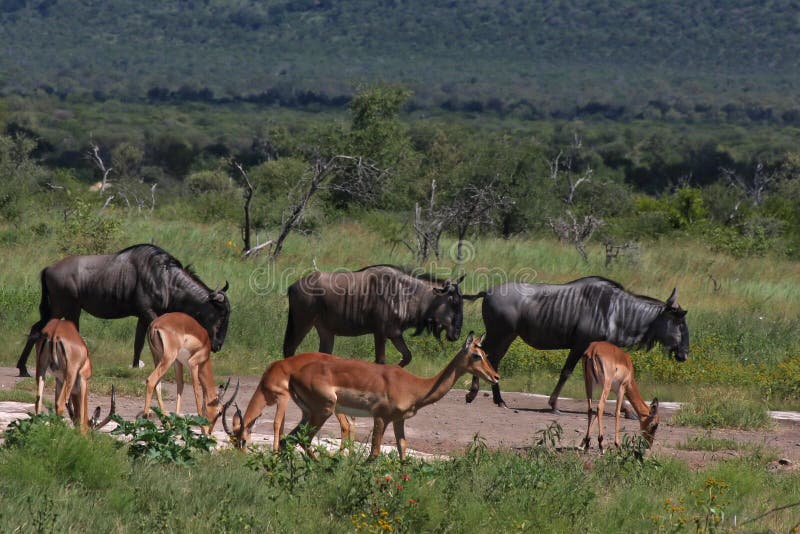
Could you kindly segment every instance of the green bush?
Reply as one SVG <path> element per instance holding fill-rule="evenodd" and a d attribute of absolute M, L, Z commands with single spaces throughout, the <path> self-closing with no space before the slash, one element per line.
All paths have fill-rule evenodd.
<path fill-rule="evenodd" d="M 72 210 L 68 213 L 65 224 L 61 226 L 58 233 L 60 251 L 65 254 L 97 254 L 109 252 L 117 246 L 116 242 L 120 234 L 121 220 L 112 214 L 104 214 L 89 203 L 79 199 L 73 203 Z"/>

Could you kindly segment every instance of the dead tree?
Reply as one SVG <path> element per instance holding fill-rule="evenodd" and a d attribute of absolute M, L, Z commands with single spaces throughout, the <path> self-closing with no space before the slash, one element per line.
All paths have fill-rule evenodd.
<path fill-rule="evenodd" d="M 738 194 L 740 198 L 736 203 L 728 218 L 729 222 L 734 219 L 743 200 L 749 200 L 755 208 L 761 206 L 764 200 L 764 194 L 768 189 L 776 180 L 776 173 L 769 173 L 765 172 L 763 163 L 758 162 L 753 172 L 752 178 L 748 179 L 745 178 L 731 169 L 723 168 L 721 170 L 722 175 L 728 183 L 729 187 L 733 188 Z"/>
<path fill-rule="evenodd" d="M 106 166 L 100 154 L 99 146 L 92 141 L 90 141 L 90 149 L 87 153 L 87 158 L 94 163 L 95 166 L 100 170 L 102 177 L 98 191 L 102 194 L 104 193 L 109 183 L 109 175 L 113 169 Z"/>
<path fill-rule="evenodd" d="M 614 244 L 614 242 L 608 239 L 604 242 L 605 246 L 605 267 L 609 268 L 614 260 L 620 257 L 634 255 L 639 251 L 639 244 L 635 242 L 630 241 L 620 244 Z"/>
<path fill-rule="evenodd" d="M 379 190 L 388 175 L 388 171 L 377 166 L 361 157 L 341 155 L 337 155 L 326 158 L 317 158 L 309 177 L 299 182 L 295 191 L 296 199 L 288 208 L 278 235 L 273 244 L 270 257 L 274 261 L 281 252 L 283 244 L 291 231 L 295 229 L 302 219 L 310 202 L 317 192 L 324 189 L 346 192 L 357 198 L 366 200 L 373 198 L 379 194 Z"/>
<path fill-rule="evenodd" d="M 494 213 L 512 203 L 510 198 L 499 193 L 493 182 L 484 186 L 468 185 L 455 196 L 450 203 L 444 206 L 441 210 L 440 216 L 446 226 L 454 229 L 458 239 L 457 244 L 456 261 L 460 263 L 463 258 L 463 244 L 469 229 L 473 227 L 489 225 L 494 223 Z"/>
<path fill-rule="evenodd" d="M 585 246 L 595 231 L 603 225 L 604 221 L 591 215 L 585 215 L 581 221 L 573 214 L 571 210 L 567 209 L 564 217 L 548 218 L 548 224 L 561 242 L 570 243 L 575 246 L 584 261 L 588 262 L 588 257 Z"/>
<path fill-rule="evenodd" d="M 242 236 L 244 247 L 244 255 L 249 257 L 249 253 L 252 249 L 251 242 L 251 220 L 250 207 L 254 192 L 254 189 L 247 173 L 240 163 L 233 161 L 232 164 L 238 171 L 244 183 L 244 223 L 242 227 Z"/>

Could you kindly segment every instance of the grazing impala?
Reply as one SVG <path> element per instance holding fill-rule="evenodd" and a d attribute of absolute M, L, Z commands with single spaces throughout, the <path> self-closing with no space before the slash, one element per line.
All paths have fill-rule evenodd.
<path fill-rule="evenodd" d="M 495 384 L 500 377 L 489 363 L 480 343 L 481 339 L 470 333 L 464 345 L 454 358 L 440 373 L 430 378 L 420 378 L 397 366 L 387 366 L 359 360 L 343 359 L 322 360 L 310 363 L 291 375 L 289 386 L 292 398 L 303 412 L 302 421 L 289 435 L 296 434 L 305 422 L 312 426 L 312 438 L 332 413 L 343 413 L 354 417 L 365 416 L 374 418 L 371 459 L 378 457 L 386 426 L 391 422 L 394 428 L 398 451 L 401 459 L 406 457 L 406 441 L 404 431 L 404 421 L 415 415 L 420 408 L 436 402 L 448 392 L 459 377 L 468 372 Z"/>
<path fill-rule="evenodd" d="M 627 353 L 615 345 L 604 341 L 591 343 L 584 353 L 583 358 L 585 383 L 588 406 L 588 428 L 581 447 L 585 449 L 589 446 L 591 429 L 593 424 L 592 395 L 593 385 L 602 385 L 602 392 L 597 406 L 598 440 L 599 449 L 603 452 L 603 430 L 602 417 L 605 404 L 610 391 L 614 388 L 617 398 L 615 416 L 615 446 L 619 447 L 620 441 L 619 437 L 621 409 L 623 402 L 623 397 L 627 397 L 638 417 L 643 435 L 651 446 L 659 423 L 658 400 L 654 399 L 650 407 L 644 402 L 635 381 L 632 361 Z"/>
<path fill-rule="evenodd" d="M 266 369 L 256 390 L 250 400 L 243 418 L 237 406 L 233 421 L 233 432 L 227 426 L 226 415 L 223 411 L 223 426 L 237 448 L 243 449 L 250 442 L 252 427 L 267 406 L 277 405 L 273 424 L 274 434 L 273 450 L 277 452 L 280 448 L 280 439 L 283 434 L 286 408 L 290 399 L 289 384 L 290 375 L 310 363 L 316 361 L 334 359 L 333 355 L 317 352 L 298 354 L 272 363 Z M 342 445 L 348 439 L 353 439 L 351 425 L 346 415 L 342 414 L 336 414 L 340 424 L 342 435 Z"/>
<path fill-rule="evenodd" d="M 156 389 L 158 403 L 162 412 L 166 412 L 161 393 L 160 381 L 169 368 L 174 364 L 176 373 L 176 413 L 180 414 L 183 388 L 183 365 L 188 366 L 191 374 L 198 414 L 202 415 L 208 419 L 210 424 L 202 429 L 207 434 L 211 432 L 221 412 L 221 401 L 227 391 L 229 381 L 221 392 L 216 392 L 210 354 L 212 350 L 211 343 L 207 330 L 189 315 L 178 312 L 163 314 L 152 322 L 148 331 L 148 342 L 153 355 L 155 368 L 146 380 L 146 388 L 144 416 L 149 416 L 153 390 Z M 236 388 L 228 404 L 232 404 L 238 392 L 238 382 Z"/>
<path fill-rule="evenodd" d="M 87 348 L 73 322 L 61 319 L 51 319 L 39 334 L 35 335 L 37 395 L 35 405 L 35 414 L 41 414 L 45 376 L 49 369 L 55 377 L 56 384 L 55 393 L 55 408 L 58 415 L 63 416 L 65 409 L 69 412 L 74 424 L 79 427 L 82 433 L 86 433 L 89 428 L 97 429 L 108 423 L 115 410 L 115 393 L 112 385 L 111 409 L 104 421 L 98 422 L 99 406 L 90 426 L 88 418 L 88 381 L 92 375 L 92 367 Z"/>

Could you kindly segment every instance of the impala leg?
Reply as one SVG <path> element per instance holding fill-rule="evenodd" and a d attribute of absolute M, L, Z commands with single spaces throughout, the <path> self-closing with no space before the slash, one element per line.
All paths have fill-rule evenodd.
<path fill-rule="evenodd" d="M 587 425 L 587 430 L 585 436 L 582 441 L 581 446 L 582 450 L 588 450 L 590 443 L 590 436 L 593 420 L 592 400 L 593 390 L 593 384 L 590 375 L 590 370 L 585 365 L 584 369 L 585 383 L 587 402 L 587 414 L 588 418 Z"/>
<path fill-rule="evenodd" d="M 339 422 L 341 431 L 341 444 L 340 449 L 344 448 L 347 441 L 354 441 L 355 439 L 354 424 L 351 423 L 347 415 L 343 414 L 335 414 Z"/>
<path fill-rule="evenodd" d="M 605 404 L 607 400 L 610 388 L 605 386 L 598 402 L 597 413 L 598 435 L 598 445 L 601 453 L 604 453 L 603 442 L 603 426 L 602 419 L 604 412 Z"/>
<path fill-rule="evenodd" d="M 148 418 L 150 411 L 150 407 L 152 399 L 153 390 L 156 389 L 158 394 L 159 406 L 163 413 L 165 413 L 160 391 L 160 381 L 168 369 L 172 362 L 168 362 L 166 358 L 160 360 L 146 380 L 146 388 L 145 401 L 144 416 Z"/>
<path fill-rule="evenodd" d="M 379 457 L 383 438 L 386 429 L 387 421 L 380 417 L 375 417 L 372 435 L 372 448 L 369 460 L 373 460 Z"/>
<path fill-rule="evenodd" d="M 173 366 L 175 372 L 176 386 L 176 409 L 175 413 L 179 415 L 181 414 L 181 408 L 184 385 L 183 369 L 183 365 L 176 360 Z M 191 365 L 190 370 L 191 372 Z"/>
<path fill-rule="evenodd" d="M 42 413 L 43 396 L 43 392 L 45 383 L 45 367 L 41 366 L 37 363 L 36 373 L 37 387 L 37 394 L 35 404 L 35 413 L 38 414 Z"/>
<path fill-rule="evenodd" d="M 614 443 L 616 448 L 620 448 L 620 434 L 621 414 L 624 401 L 625 390 L 625 386 L 621 384 L 617 392 L 617 398 L 615 412 L 615 439 Z"/>
<path fill-rule="evenodd" d="M 206 393 L 202 388 L 200 376 L 200 366 L 194 364 L 190 359 L 189 364 L 189 368 L 192 380 L 193 390 L 197 408 L 198 415 L 202 416 L 211 421 L 213 414 L 209 414 L 204 401 L 206 398 Z M 207 425 L 201 428 L 205 434 L 209 434 L 211 430 L 210 425 Z"/>
<path fill-rule="evenodd" d="M 276 453 L 280 449 L 281 437 L 284 433 L 285 415 L 289 399 L 288 395 L 281 395 L 278 399 L 276 405 L 275 418 L 274 416 L 273 428 L 274 436 L 273 449 Z"/>
<path fill-rule="evenodd" d="M 400 367 L 405 367 L 410 363 L 412 359 L 412 355 L 405 342 L 401 333 L 399 336 L 391 338 L 391 340 L 396 349 L 402 354 L 402 358 L 399 364 Z"/>
<path fill-rule="evenodd" d="M 558 397 L 565 383 L 572 373 L 577 363 L 581 358 L 586 348 L 587 347 L 581 347 L 580 349 L 572 348 L 562 369 L 559 380 L 549 399 L 548 403 L 554 413 L 561 414 L 557 408 Z"/>
<path fill-rule="evenodd" d="M 404 419 L 393 421 L 393 425 L 396 441 L 398 451 L 401 461 L 406 459 L 406 446 L 407 444 L 404 431 Z"/>

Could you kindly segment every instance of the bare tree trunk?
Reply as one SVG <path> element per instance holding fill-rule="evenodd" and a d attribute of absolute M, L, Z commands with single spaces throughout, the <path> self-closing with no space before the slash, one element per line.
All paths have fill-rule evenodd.
<path fill-rule="evenodd" d="M 254 189 L 245 170 L 240 163 L 234 162 L 234 165 L 239 172 L 243 179 L 245 186 L 244 196 L 245 200 L 244 207 L 244 223 L 242 229 L 242 234 L 245 254 L 252 249 L 251 242 L 251 220 L 250 207 L 254 192 Z"/>

